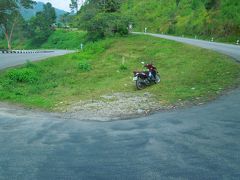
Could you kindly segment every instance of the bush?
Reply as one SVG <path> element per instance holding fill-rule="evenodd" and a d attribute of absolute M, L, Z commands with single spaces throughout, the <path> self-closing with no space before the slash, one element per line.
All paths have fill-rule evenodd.
<path fill-rule="evenodd" d="M 24 68 L 20 69 L 15 69 L 8 72 L 8 74 L 7 74 L 10 79 L 11 80 L 16 82 L 25 83 L 35 83 L 38 79 L 38 74 L 32 69 L 27 68 Z"/>
<path fill-rule="evenodd" d="M 78 66 L 80 70 L 85 71 L 89 71 L 93 68 L 91 68 L 91 64 L 89 64 L 89 63 L 85 61 L 81 61 L 81 63 L 80 61 Z"/>
<path fill-rule="evenodd" d="M 128 31 L 127 26 L 128 28 L 128 22 L 130 21 L 128 17 L 122 17 L 120 14 L 116 13 L 100 13 L 97 15 L 89 22 L 87 27 L 88 35 L 89 40 L 95 40 L 100 39 L 106 37 L 113 36 L 117 34 L 121 35 L 121 36 L 129 34 L 128 33 Z"/>
<path fill-rule="evenodd" d="M 128 68 L 125 64 L 121 64 L 120 66 L 120 70 L 124 71 L 128 69 Z"/>

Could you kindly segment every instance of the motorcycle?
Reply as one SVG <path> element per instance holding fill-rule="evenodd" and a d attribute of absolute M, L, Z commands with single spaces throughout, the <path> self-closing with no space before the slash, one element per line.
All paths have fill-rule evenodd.
<path fill-rule="evenodd" d="M 156 84 L 160 82 L 160 75 L 159 75 L 156 67 L 152 64 L 146 64 L 143 62 L 141 63 L 145 66 L 142 66 L 148 70 L 144 71 L 134 71 L 133 74 L 134 74 L 133 81 L 136 81 L 136 88 L 140 90 L 145 88 L 145 87 L 150 85 L 154 83 Z"/>

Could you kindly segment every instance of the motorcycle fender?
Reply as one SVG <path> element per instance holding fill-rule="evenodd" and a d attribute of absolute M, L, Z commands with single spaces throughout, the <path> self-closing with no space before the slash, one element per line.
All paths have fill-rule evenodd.
<path fill-rule="evenodd" d="M 139 77 L 142 79 L 146 79 L 148 77 L 144 74 L 138 74 L 138 78 Z"/>

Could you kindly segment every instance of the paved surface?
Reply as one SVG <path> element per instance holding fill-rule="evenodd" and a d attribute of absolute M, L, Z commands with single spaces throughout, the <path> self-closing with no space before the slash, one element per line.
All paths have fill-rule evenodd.
<path fill-rule="evenodd" d="M 3 69 L 8 67 L 20 65 L 25 63 L 27 60 L 32 61 L 36 61 L 44 59 L 48 57 L 57 56 L 63 55 L 69 53 L 73 52 L 75 51 L 61 50 L 54 50 L 54 52 L 46 53 L 27 54 L 6 54 L 0 53 L 0 69 Z"/>
<path fill-rule="evenodd" d="M 240 179 L 240 89 L 237 89 L 211 103 L 196 107 L 169 112 L 163 112 L 138 119 L 108 122 L 92 122 L 62 119 L 53 114 L 32 112 L 9 106 L 5 104 L 0 104 L 0 179 L 77 179 L 165 179 Z"/>
<path fill-rule="evenodd" d="M 240 45 L 235 45 L 220 43 L 212 42 L 201 40 L 187 38 L 171 36 L 167 35 L 156 34 L 150 33 L 139 33 L 137 32 L 133 34 L 145 34 L 166 39 L 172 40 L 189 44 L 200 47 L 213 50 L 221 53 L 224 54 L 228 55 L 232 57 L 238 61 L 240 62 Z"/>
<path fill-rule="evenodd" d="M 160 113 L 147 117 L 131 120 L 107 122 L 103 123 L 99 122 L 88 122 L 73 120 L 66 120 L 58 118 L 51 114 L 37 113 L 22 111 L 10 110 L 4 106 L 0 106 L 0 179 L 73 179 L 148 179 L 169 179 L 173 178 L 180 179 L 240 179 L 240 108 L 239 104 L 240 100 L 240 89 L 207 105 L 171 112 Z"/>

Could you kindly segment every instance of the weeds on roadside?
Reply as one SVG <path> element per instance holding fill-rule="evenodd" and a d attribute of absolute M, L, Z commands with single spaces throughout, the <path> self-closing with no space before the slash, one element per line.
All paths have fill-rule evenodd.
<path fill-rule="evenodd" d="M 86 61 L 80 61 L 78 65 L 78 68 L 82 71 L 87 72 L 85 71 L 90 71 L 92 69 L 91 64 Z"/>
<path fill-rule="evenodd" d="M 123 64 L 121 64 L 119 69 L 123 71 L 128 70 L 128 69 L 127 65 Z"/>
<path fill-rule="evenodd" d="M 21 69 L 16 69 L 9 71 L 7 76 L 8 76 L 10 80 L 20 83 L 35 83 L 38 79 L 38 75 L 36 71 L 32 69 L 28 68 L 23 68 Z"/>

